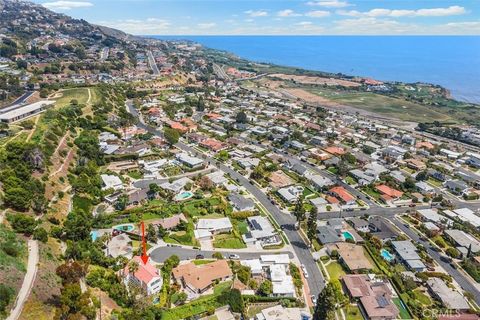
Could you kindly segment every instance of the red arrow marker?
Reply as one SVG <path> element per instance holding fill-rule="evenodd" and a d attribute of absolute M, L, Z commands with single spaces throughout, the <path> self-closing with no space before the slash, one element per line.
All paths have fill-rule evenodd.
<path fill-rule="evenodd" d="M 145 264 L 148 262 L 149 256 L 147 255 L 146 248 L 145 232 L 145 228 L 143 220 L 141 223 L 142 241 L 142 254 L 141 258 L 144 264 Z"/>

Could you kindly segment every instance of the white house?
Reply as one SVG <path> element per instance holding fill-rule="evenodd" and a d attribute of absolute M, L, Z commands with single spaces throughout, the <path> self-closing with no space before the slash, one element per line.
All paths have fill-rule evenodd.
<path fill-rule="evenodd" d="M 140 256 L 135 256 L 132 261 L 135 261 L 138 265 L 138 269 L 134 272 L 130 272 L 130 266 L 128 265 L 120 272 L 123 277 L 125 285 L 129 287 L 135 286 L 141 289 L 148 295 L 152 295 L 157 293 L 162 289 L 163 279 L 158 269 L 156 268 L 148 261 L 144 264 Z"/>

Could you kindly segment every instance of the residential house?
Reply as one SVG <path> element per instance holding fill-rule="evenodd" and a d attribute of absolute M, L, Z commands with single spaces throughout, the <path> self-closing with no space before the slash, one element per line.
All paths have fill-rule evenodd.
<path fill-rule="evenodd" d="M 351 205 L 355 204 L 357 199 L 353 196 L 344 188 L 340 186 L 336 186 L 328 190 L 328 193 L 337 198 L 341 201 L 342 204 Z"/>
<path fill-rule="evenodd" d="M 233 227 L 229 218 L 225 216 L 224 218 L 212 219 L 199 219 L 196 225 L 194 232 L 196 239 L 211 239 L 215 234 L 222 233 L 227 233 L 232 231 Z"/>
<path fill-rule="evenodd" d="M 427 284 L 430 291 L 432 295 L 442 302 L 442 303 L 448 310 L 466 311 L 470 309 L 470 307 L 464 296 L 462 294 L 448 286 L 441 278 L 432 277 L 427 280 Z"/>
<path fill-rule="evenodd" d="M 345 275 L 341 278 L 345 288 L 351 299 L 358 301 L 358 303 L 367 319 L 372 320 L 391 320 L 398 319 L 400 313 L 392 299 L 393 294 L 391 290 L 391 287 L 386 280 L 372 278 L 364 274 L 359 274 L 357 275 Z"/>
<path fill-rule="evenodd" d="M 207 264 L 197 265 L 192 262 L 182 264 L 172 269 L 173 280 L 182 285 L 186 289 L 196 294 L 200 294 L 203 293 L 212 287 L 215 283 L 232 279 L 233 274 L 226 260 L 218 260 Z"/>
<path fill-rule="evenodd" d="M 417 252 L 417 248 L 415 246 L 411 241 L 407 240 L 401 241 L 392 241 L 392 245 L 397 255 L 401 260 L 409 269 L 413 271 L 420 272 L 426 270 L 426 266 L 425 266 Z"/>
<path fill-rule="evenodd" d="M 304 188 L 301 186 L 290 186 L 278 190 L 277 192 L 281 197 L 283 199 L 287 202 L 291 204 L 295 203 L 301 194 L 303 194 Z"/>
<path fill-rule="evenodd" d="M 155 267 L 148 261 L 145 264 L 142 260 L 140 256 L 135 256 L 132 261 L 133 261 L 138 265 L 138 269 L 134 272 L 130 272 L 128 264 L 125 268 L 120 271 L 120 273 L 126 286 L 134 286 L 144 291 L 146 295 L 152 295 L 157 293 L 161 290 L 163 282 L 163 278 L 158 269 Z"/>
<path fill-rule="evenodd" d="M 363 246 L 350 243 L 346 242 L 336 242 L 338 243 L 329 244 L 327 247 L 327 251 L 331 254 L 334 250 L 338 252 L 341 261 L 346 267 L 349 271 L 354 273 L 371 270 L 373 267 L 372 265 L 365 255 L 364 251 Z"/>
<path fill-rule="evenodd" d="M 243 196 L 237 193 L 231 193 L 228 197 L 229 200 L 233 207 L 235 211 L 251 211 L 255 209 L 255 204 L 253 200 L 251 199 L 246 198 Z"/>

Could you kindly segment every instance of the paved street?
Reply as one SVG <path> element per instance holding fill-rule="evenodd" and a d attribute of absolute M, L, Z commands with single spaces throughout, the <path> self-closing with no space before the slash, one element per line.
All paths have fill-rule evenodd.
<path fill-rule="evenodd" d="M 426 241 L 422 240 L 418 234 L 406 226 L 396 217 L 391 220 L 400 230 L 406 234 L 416 243 L 420 243 L 424 245 L 429 255 L 450 275 L 454 278 L 457 283 L 461 286 L 463 290 L 467 291 L 473 294 L 475 302 L 480 305 L 480 292 L 461 272 L 454 268 L 448 263 L 441 260 L 439 252 L 435 251 L 430 248 L 430 244 Z"/>
<path fill-rule="evenodd" d="M 164 261 L 172 255 L 176 255 L 182 260 L 195 259 L 198 254 L 202 254 L 206 260 L 212 257 L 212 254 L 220 251 L 208 251 L 197 249 L 199 250 L 180 247 L 158 247 L 153 249 L 149 252 L 150 258 L 156 263 L 160 263 Z M 283 253 L 288 254 L 292 259 L 294 255 L 290 252 L 286 251 L 284 252 L 271 252 L 273 253 L 265 252 L 234 252 L 242 259 L 253 259 L 258 258 L 262 255 L 269 254 L 276 254 Z M 227 259 L 230 253 L 224 251 L 219 252 Z"/>
<path fill-rule="evenodd" d="M 160 72 L 156 63 L 153 55 L 151 51 L 149 49 L 147 52 L 147 56 L 150 67 L 151 68 L 154 75 L 159 75 L 160 73 Z"/>
<path fill-rule="evenodd" d="M 259 189 L 243 176 L 234 170 L 220 163 L 219 162 L 218 168 L 229 175 L 247 189 L 272 215 L 277 222 L 284 227 L 284 231 L 290 242 L 298 258 L 305 266 L 309 274 L 308 282 L 312 294 L 317 295 L 324 287 L 324 278 L 313 259 L 309 249 L 294 227 L 295 222 L 295 218 L 291 215 L 281 212 L 279 208 L 271 203 L 269 198 Z M 394 217 L 397 214 L 401 214 L 412 208 L 405 207 L 393 208 L 382 207 L 370 200 L 362 193 L 340 180 L 334 175 L 310 164 L 302 161 L 291 155 L 282 154 L 293 163 L 300 163 L 317 173 L 333 180 L 345 187 L 348 191 L 369 204 L 370 208 L 365 210 L 346 211 L 340 212 L 323 213 L 319 214 L 319 218 L 324 219 L 339 217 L 351 217 L 367 215 L 377 215 L 387 217 L 404 232 L 411 237 L 414 242 L 423 242 L 416 233 L 406 227 Z M 442 266 L 459 284 L 465 290 L 474 293 L 476 302 L 480 304 L 480 293 L 475 287 L 466 277 L 447 263 L 440 260 L 440 256 L 438 252 L 434 251 L 427 246 L 427 250 L 434 260 Z M 451 201 L 458 207 L 466 207 L 476 211 L 480 208 L 480 203 L 467 203 L 457 199 Z M 180 149 L 200 156 L 200 152 L 185 144 L 180 142 L 175 145 Z M 139 126 L 154 134 L 162 136 L 161 132 L 142 123 L 138 123 Z M 138 114 L 130 102 L 127 106 L 129 111 L 138 117 Z M 216 159 L 206 156 L 205 160 L 213 164 L 217 163 Z M 421 209 L 430 208 L 430 205 L 421 205 L 414 208 Z"/>
<path fill-rule="evenodd" d="M 281 212 L 279 208 L 271 203 L 267 196 L 242 175 L 230 168 L 220 163 L 218 168 L 229 175 L 243 186 L 260 202 L 279 224 L 284 226 L 284 231 L 295 252 L 296 256 L 305 267 L 309 275 L 308 282 L 311 294 L 318 295 L 323 289 L 325 285 L 323 276 L 320 271 L 317 264 L 314 260 L 308 247 L 304 242 L 300 235 L 294 228 L 295 218 L 291 215 Z M 138 126 L 158 136 L 162 136 L 162 132 L 148 126 L 143 123 L 139 122 Z M 176 146 L 180 149 L 198 155 L 198 151 L 183 143 L 177 143 Z M 138 113 L 131 103 L 127 103 L 129 112 L 138 117 Z M 217 161 L 214 159 L 207 156 L 205 160 L 214 165 Z"/>

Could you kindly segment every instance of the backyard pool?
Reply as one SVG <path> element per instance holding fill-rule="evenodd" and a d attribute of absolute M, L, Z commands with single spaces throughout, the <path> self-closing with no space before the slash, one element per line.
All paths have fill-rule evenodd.
<path fill-rule="evenodd" d="M 134 230 L 135 228 L 134 224 L 121 224 L 123 225 L 118 225 L 113 227 L 113 229 L 115 229 L 121 231 L 129 232 Z"/>
<path fill-rule="evenodd" d="M 193 193 L 189 191 L 184 191 L 175 196 L 175 200 L 178 201 L 180 201 L 188 199 L 192 197 L 193 195 Z"/>
<path fill-rule="evenodd" d="M 347 231 L 344 231 L 343 233 L 343 237 L 345 238 L 345 240 L 351 239 L 349 240 L 355 241 L 355 239 L 351 233 Z"/>
<path fill-rule="evenodd" d="M 95 229 L 94 231 L 91 231 L 90 234 L 92 241 L 95 241 L 98 237 L 98 233 Z"/>
<path fill-rule="evenodd" d="M 381 255 L 385 260 L 389 262 L 393 260 L 394 259 L 394 255 L 393 255 L 388 251 L 386 249 L 382 249 L 381 251 Z"/>

